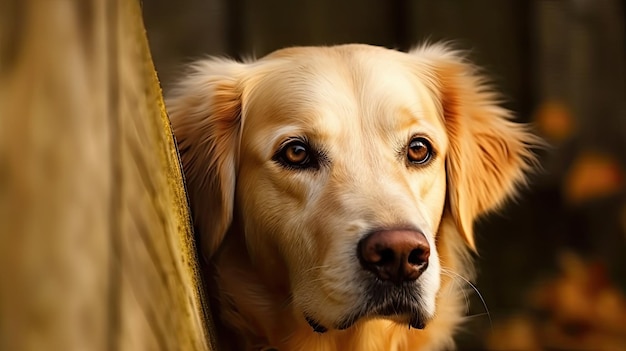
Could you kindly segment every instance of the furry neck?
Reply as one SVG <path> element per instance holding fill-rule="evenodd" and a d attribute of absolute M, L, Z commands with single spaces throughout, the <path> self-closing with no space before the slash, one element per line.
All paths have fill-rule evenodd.
<path fill-rule="evenodd" d="M 374 319 L 362 320 L 346 330 L 331 330 L 321 334 L 314 332 L 309 324 L 292 310 L 288 287 L 269 283 L 250 261 L 240 235 L 229 235 L 212 261 L 213 284 L 210 288 L 217 320 L 218 332 L 222 346 L 226 350 L 331 350 L 434 350 L 451 347 L 453 343 L 452 335 L 462 321 L 466 308 L 460 286 L 449 273 L 442 274 L 442 284 L 436 300 L 436 315 L 423 330 L 410 329 L 406 326 L 384 319 Z M 443 269 L 447 272 L 451 271 L 470 279 L 468 256 L 456 227 L 445 219 L 441 224 L 437 239 L 437 244 Z"/>

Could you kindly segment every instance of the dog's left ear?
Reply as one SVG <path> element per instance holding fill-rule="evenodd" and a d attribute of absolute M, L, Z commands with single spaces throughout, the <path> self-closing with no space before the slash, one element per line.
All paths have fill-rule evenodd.
<path fill-rule="evenodd" d="M 198 61 L 192 65 L 182 81 L 171 91 L 167 100 L 168 111 L 177 140 L 186 181 L 195 228 L 198 232 L 200 250 L 207 259 L 211 258 L 221 244 L 231 224 L 233 214 L 236 180 L 236 167 L 239 145 L 239 135 L 243 121 L 242 112 L 242 77 L 245 71 L 245 64 L 226 59 L 213 58 Z"/>
<path fill-rule="evenodd" d="M 509 197 L 515 195 L 518 186 L 526 182 L 526 174 L 537 161 L 531 149 L 541 143 L 540 139 L 529 132 L 528 125 L 511 122 L 511 112 L 499 106 L 499 96 L 487 83 L 474 66 L 465 60 L 459 52 L 452 50 L 445 45 L 439 44 L 425 46 L 410 51 L 426 65 L 430 80 L 435 86 L 434 90 L 440 101 L 450 143 L 446 163 L 448 182 L 448 205 L 457 226 L 469 246 L 474 250 L 473 221 L 480 215 L 495 209 Z"/>

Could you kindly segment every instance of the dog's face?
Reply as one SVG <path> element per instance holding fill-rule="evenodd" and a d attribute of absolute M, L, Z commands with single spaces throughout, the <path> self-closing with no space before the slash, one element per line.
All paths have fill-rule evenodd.
<path fill-rule="evenodd" d="M 271 277 L 276 268 L 265 264 L 280 258 L 277 264 L 286 266 L 289 280 L 295 306 L 312 321 L 323 326 L 345 328 L 361 317 L 372 315 L 395 315 L 420 317 L 412 323 L 416 326 L 434 313 L 435 295 L 439 287 L 439 268 L 435 239 L 445 200 L 446 188 L 445 158 L 448 141 L 441 108 L 433 91 L 423 84 L 418 72 L 411 73 L 411 61 L 402 62 L 403 55 L 390 51 L 382 55 L 356 55 L 347 59 L 336 53 L 312 56 L 304 50 L 290 54 L 281 53 L 280 66 L 258 82 L 247 96 L 240 144 L 236 202 L 251 256 Z M 407 259 L 412 250 L 428 250 L 427 267 L 415 280 L 408 276 L 409 272 L 395 272 L 386 280 L 378 269 L 403 270 L 400 262 L 374 262 L 374 268 L 364 264 L 364 240 L 371 235 L 390 236 L 369 244 L 373 250 L 388 250 L 390 261 Z M 398 245 L 414 245 L 405 253 Z M 399 62 L 395 65 L 387 65 L 393 59 Z"/>
<path fill-rule="evenodd" d="M 195 72 L 182 83 L 168 107 L 179 143 L 195 218 L 205 255 L 212 256 L 228 231 L 243 234 L 248 257 L 268 285 L 288 290 L 295 311 L 318 331 L 347 328 L 362 318 L 385 317 L 421 329 L 436 312 L 435 300 L 440 286 L 441 266 L 437 248 L 439 226 L 443 216 L 452 216 L 460 237 L 473 246 L 471 227 L 474 217 L 498 205 L 522 178 L 530 155 L 526 146 L 533 139 L 521 128 L 507 120 L 507 112 L 495 105 L 494 95 L 486 89 L 472 68 L 444 47 L 426 47 L 407 54 L 381 48 L 354 45 L 329 48 L 296 48 L 279 51 L 261 60 L 245 64 L 223 61 L 206 61 L 197 65 Z"/>

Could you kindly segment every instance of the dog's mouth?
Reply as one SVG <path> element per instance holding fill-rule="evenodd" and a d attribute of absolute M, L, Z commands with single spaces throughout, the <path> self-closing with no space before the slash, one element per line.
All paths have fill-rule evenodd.
<path fill-rule="evenodd" d="M 423 314 L 419 312 L 398 313 L 398 311 L 394 307 L 393 312 L 387 313 L 374 313 L 361 316 L 354 316 L 344 320 L 335 326 L 336 329 L 343 330 L 350 328 L 359 320 L 363 318 L 388 318 L 400 324 L 406 324 L 408 328 L 425 329 L 427 317 L 426 319 Z M 307 322 L 316 333 L 322 334 L 328 331 L 328 328 L 323 325 L 312 318 L 307 316 L 305 317 Z"/>
<path fill-rule="evenodd" d="M 328 329 L 320 324 L 312 318 L 307 316 L 305 318 L 307 322 L 312 328 L 314 332 L 319 333 L 324 333 L 329 330 Z"/>
<path fill-rule="evenodd" d="M 332 326 L 336 329 L 341 330 L 348 329 L 361 319 L 378 318 L 382 318 L 389 319 L 399 324 L 405 324 L 409 328 L 424 329 L 428 321 L 432 317 L 423 309 L 423 301 L 421 300 L 419 290 L 409 285 L 405 285 L 400 287 L 394 286 L 377 287 L 376 289 L 370 289 L 370 293 L 366 302 L 344 319 Z M 305 316 L 308 323 L 316 333 L 325 333 L 329 328 L 310 316 Z"/>

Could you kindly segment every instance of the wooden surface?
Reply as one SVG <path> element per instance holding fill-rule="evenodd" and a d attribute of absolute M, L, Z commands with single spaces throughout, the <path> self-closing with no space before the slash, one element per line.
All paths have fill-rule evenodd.
<path fill-rule="evenodd" d="M 0 0 L 0 350 L 211 350 L 209 319 L 205 317 L 188 211 L 178 160 L 146 41 L 138 2 L 125 0 L 79 0 L 74 1 Z"/>

